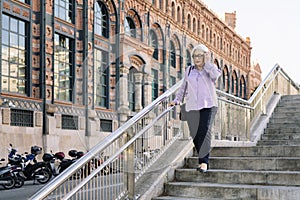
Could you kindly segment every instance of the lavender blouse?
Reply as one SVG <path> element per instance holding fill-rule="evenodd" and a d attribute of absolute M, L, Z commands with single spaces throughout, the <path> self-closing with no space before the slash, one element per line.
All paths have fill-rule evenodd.
<path fill-rule="evenodd" d="M 185 94 L 186 108 L 187 111 L 194 110 L 199 110 L 205 108 L 217 107 L 218 105 L 217 101 L 217 97 L 215 85 L 216 81 L 221 74 L 221 71 L 212 63 L 205 63 L 203 70 L 199 71 L 199 70 L 192 66 L 188 67 L 186 70 L 184 81 L 178 91 L 174 100 L 175 103 L 178 104 L 182 101 L 186 84 L 188 84 L 187 89 Z M 190 67 L 192 67 L 190 72 L 188 76 L 188 74 Z"/>

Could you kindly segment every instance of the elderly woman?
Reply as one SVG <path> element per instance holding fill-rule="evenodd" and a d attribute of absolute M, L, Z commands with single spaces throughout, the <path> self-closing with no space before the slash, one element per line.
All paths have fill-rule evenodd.
<path fill-rule="evenodd" d="M 193 142 L 199 156 L 199 167 L 196 169 L 201 172 L 206 172 L 208 168 L 209 158 L 209 154 L 211 147 L 211 130 L 214 119 L 217 112 L 217 98 L 215 86 L 215 83 L 221 74 L 220 70 L 211 62 L 209 49 L 205 45 L 201 44 L 194 47 L 192 53 L 193 63 L 186 70 L 184 81 L 177 93 L 175 99 L 169 104 L 173 105 L 177 105 L 181 103 L 185 95 L 186 99 L 187 120 L 191 137 L 193 138 Z"/>

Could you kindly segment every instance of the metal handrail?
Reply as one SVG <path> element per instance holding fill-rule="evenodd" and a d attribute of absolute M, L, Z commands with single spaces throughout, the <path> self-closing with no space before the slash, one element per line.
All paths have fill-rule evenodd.
<path fill-rule="evenodd" d="M 131 118 L 110 135 L 97 144 L 84 156 L 76 162 L 76 165 L 72 165 L 65 170 L 59 177 L 53 180 L 48 184 L 36 193 L 31 199 L 35 200 L 39 200 L 44 198 L 48 195 L 57 187 L 69 178 L 72 174 L 74 172 L 84 165 L 90 160 L 98 153 L 106 148 L 113 142 L 119 138 L 124 132 L 155 108 L 159 104 L 164 101 L 177 91 L 180 87 L 184 79 L 178 82 L 172 87 L 160 96 L 138 113 Z M 249 109 L 254 109 L 258 105 L 252 106 L 250 105 L 254 100 L 260 93 L 262 89 L 266 90 L 265 85 L 266 82 L 272 80 L 278 75 L 278 71 L 272 78 L 271 76 L 275 70 L 282 71 L 282 69 L 276 64 L 267 76 L 254 93 L 249 100 L 245 100 L 241 98 L 224 92 L 219 90 L 216 91 L 219 95 L 218 99 L 225 102 L 243 107 Z M 79 186 L 73 189 L 72 194 L 73 194 L 83 185 L 89 180 L 91 176 L 87 176 L 83 183 Z M 113 160 L 116 156 L 112 156 L 106 163 Z M 169 112 L 172 108 L 169 108 L 165 111 Z M 260 98 L 261 99 L 264 93 L 263 91 Z M 98 170 L 99 172 L 102 168 L 100 166 Z M 117 153 L 113 155 L 118 155 L 118 151 Z M 269 87 L 270 83 L 266 86 Z M 95 171 L 93 174 L 97 172 Z"/>
<path fill-rule="evenodd" d="M 54 179 L 47 184 L 47 187 L 44 187 L 31 197 L 32 200 L 39 200 L 44 198 L 52 192 L 54 188 L 56 188 L 70 177 L 74 171 L 78 170 L 90 160 L 99 152 L 105 149 L 107 146 L 120 137 L 120 135 L 134 124 L 140 119 L 150 112 L 154 107 L 166 99 L 176 91 L 180 86 L 182 82 L 182 80 L 177 83 L 171 88 L 161 95 L 150 104 L 147 106 L 141 111 L 135 115 L 121 126 L 115 131 L 110 135 L 105 138 L 100 142 L 97 144 L 88 152 L 81 158 L 76 162 L 76 165 L 72 165 L 65 170 L 59 177 L 59 178 Z"/>

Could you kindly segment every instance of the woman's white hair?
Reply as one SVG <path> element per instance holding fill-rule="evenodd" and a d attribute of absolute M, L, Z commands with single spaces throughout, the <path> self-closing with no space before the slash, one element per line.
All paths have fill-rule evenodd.
<path fill-rule="evenodd" d="M 209 52 L 208 48 L 203 44 L 198 44 L 200 45 L 195 46 L 192 51 L 191 55 L 193 56 L 195 51 L 198 50 L 199 50 L 204 53 L 205 53 Z"/>

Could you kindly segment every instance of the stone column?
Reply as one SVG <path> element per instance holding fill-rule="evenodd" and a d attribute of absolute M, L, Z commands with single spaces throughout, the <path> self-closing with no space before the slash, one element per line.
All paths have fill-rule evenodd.
<path fill-rule="evenodd" d="M 128 107 L 129 106 L 128 97 L 128 80 L 129 68 L 126 66 L 121 66 L 120 71 L 120 76 L 119 83 L 116 84 L 119 84 L 120 92 L 119 91 L 120 96 L 116 98 L 119 98 L 120 106 L 118 109 L 118 111 L 120 118 L 120 125 L 127 121 L 128 120 L 128 116 L 130 111 Z"/>
<path fill-rule="evenodd" d="M 143 74 L 138 72 L 134 74 L 135 84 L 135 108 L 136 112 L 138 112 L 143 109 L 142 104 L 142 84 Z"/>
<path fill-rule="evenodd" d="M 145 106 L 149 105 L 152 101 L 152 88 L 153 76 L 149 74 L 144 74 L 144 100 Z"/>

